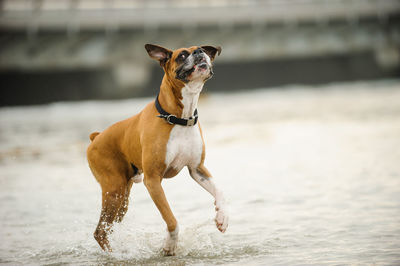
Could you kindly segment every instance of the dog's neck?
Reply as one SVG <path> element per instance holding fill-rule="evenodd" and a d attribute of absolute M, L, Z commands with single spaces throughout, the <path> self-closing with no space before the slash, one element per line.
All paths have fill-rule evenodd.
<path fill-rule="evenodd" d="M 186 83 L 183 87 L 179 88 L 174 87 L 164 78 L 160 88 L 159 101 L 161 106 L 169 113 L 181 118 L 187 119 L 193 116 L 195 110 L 196 110 L 200 93 L 204 85 L 204 81 L 193 81 Z"/>
<path fill-rule="evenodd" d="M 204 85 L 204 82 L 200 81 L 196 82 L 195 80 L 194 82 L 190 82 L 185 85 L 186 86 L 182 88 L 181 92 L 182 96 L 182 100 L 181 101 L 183 105 L 182 118 L 188 118 L 192 117 L 194 113 L 197 108 L 198 101 L 200 93 L 201 92 Z"/>

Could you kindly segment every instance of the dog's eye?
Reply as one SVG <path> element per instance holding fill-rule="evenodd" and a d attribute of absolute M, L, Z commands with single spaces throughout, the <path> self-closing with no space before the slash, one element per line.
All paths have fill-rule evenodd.
<path fill-rule="evenodd" d="M 179 60 L 185 60 L 187 58 L 188 54 L 188 52 L 186 51 L 184 51 L 180 53 L 178 57 Z"/>

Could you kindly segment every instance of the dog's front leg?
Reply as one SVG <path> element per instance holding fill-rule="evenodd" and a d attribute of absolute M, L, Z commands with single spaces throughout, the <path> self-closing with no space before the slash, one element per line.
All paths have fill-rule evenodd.
<path fill-rule="evenodd" d="M 144 183 L 152 199 L 160 212 L 162 216 L 167 225 L 167 235 L 166 240 L 164 244 L 163 251 L 164 255 L 169 256 L 174 256 L 177 245 L 179 228 L 176 220 L 172 212 L 168 203 L 163 189 L 161 185 L 161 178 L 150 176 L 152 177 L 148 176 L 147 177 L 145 173 Z"/>
<path fill-rule="evenodd" d="M 199 167 L 195 168 L 189 168 L 189 171 L 192 178 L 213 196 L 215 200 L 216 217 L 215 219 L 216 225 L 219 231 L 223 233 L 225 232 L 228 226 L 229 218 L 227 209 L 225 199 L 221 190 L 215 184 L 211 175 L 204 165 L 200 165 Z"/>

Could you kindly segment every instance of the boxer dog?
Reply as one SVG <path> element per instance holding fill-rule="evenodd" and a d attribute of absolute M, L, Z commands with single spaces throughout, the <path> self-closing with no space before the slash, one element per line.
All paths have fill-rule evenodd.
<path fill-rule="evenodd" d="M 121 222 L 127 210 L 129 194 L 133 183 L 141 182 L 142 178 L 149 193 L 167 226 L 167 234 L 163 249 L 164 255 L 169 256 L 174 255 L 177 246 L 179 227 L 176 219 L 171 210 L 161 185 L 162 179 L 174 177 L 186 166 L 192 178 L 214 197 L 216 214 L 215 221 L 218 231 L 225 232 L 228 225 L 228 216 L 225 200 L 221 191 L 215 184 L 211 175 L 204 165 L 205 153 L 205 146 L 200 126 L 198 122 L 197 103 L 204 84 L 213 74 L 212 62 L 221 51 L 221 47 L 205 46 L 195 46 L 188 48 L 181 48 L 174 51 L 152 44 L 146 44 L 145 48 L 150 57 L 158 61 L 165 73 L 162 80 L 159 93 L 156 99 L 150 103 L 139 113 L 132 117 L 114 124 L 102 132 L 95 132 L 90 135 L 91 143 L 87 150 L 87 157 L 91 171 L 100 184 L 102 191 L 102 205 L 100 217 L 94 236 L 101 248 L 106 251 L 111 251 L 108 238 L 113 222 Z"/>

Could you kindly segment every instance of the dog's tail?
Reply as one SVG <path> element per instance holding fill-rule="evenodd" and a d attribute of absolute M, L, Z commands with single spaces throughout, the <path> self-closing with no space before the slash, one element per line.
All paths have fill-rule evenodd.
<path fill-rule="evenodd" d="M 96 137 L 96 136 L 100 134 L 100 132 L 94 132 L 92 133 L 91 133 L 89 137 L 92 142 Z"/>

